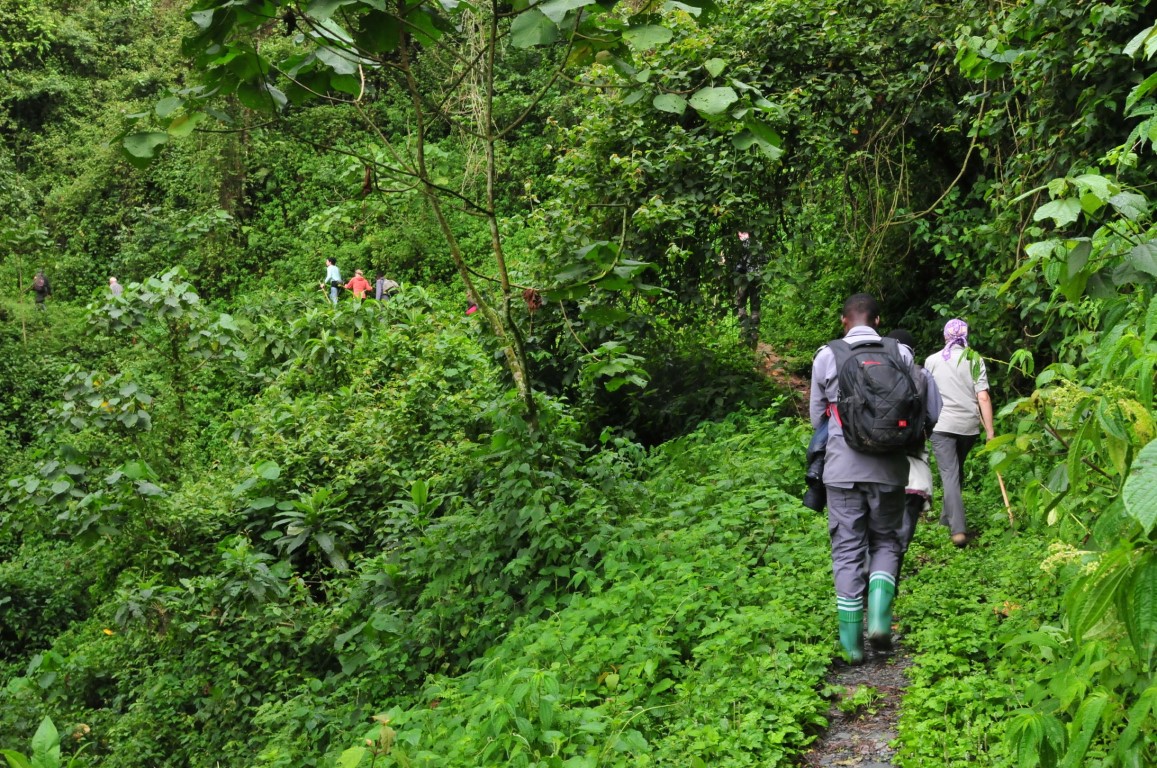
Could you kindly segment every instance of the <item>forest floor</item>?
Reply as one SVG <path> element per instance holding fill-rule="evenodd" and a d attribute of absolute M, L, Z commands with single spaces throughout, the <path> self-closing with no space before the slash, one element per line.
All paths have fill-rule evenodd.
<path fill-rule="evenodd" d="M 877 654 L 867 647 L 865 663 L 857 667 L 838 662 L 827 679 L 829 687 L 837 691 L 829 715 L 830 726 L 813 748 L 799 762 L 807 768 L 833 768 L 847 766 L 854 768 L 893 768 L 892 760 L 896 750 L 889 745 L 897 738 L 897 724 L 902 693 L 907 684 L 905 673 L 910 661 L 901 649 L 885 654 Z M 853 707 L 857 692 L 866 688 L 868 696 L 860 694 L 867 703 Z"/>

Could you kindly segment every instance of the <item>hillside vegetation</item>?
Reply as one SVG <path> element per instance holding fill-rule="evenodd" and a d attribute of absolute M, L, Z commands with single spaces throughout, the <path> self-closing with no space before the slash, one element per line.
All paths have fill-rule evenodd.
<path fill-rule="evenodd" d="M 0 723 L 0 753 L 11 766 L 794 766 L 829 724 L 829 671 L 839 660 L 826 520 L 801 506 L 807 427 L 799 394 L 763 374 L 769 349 L 787 376 L 807 376 L 814 349 L 836 335 L 843 297 L 865 289 L 881 299 L 884 326 L 911 329 L 921 358 L 939 348 L 945 318 L 965 317 L 990 373 L 999 434 L 969 461 L 965 497 L 978 544 L 957 551 L 933 518 L 918 529 L 896 606 L 910 683 L 901 705 L 896 763 L 903 766 L 1140 766 L 1157 764 L 1157 408 L 1156 37 L 1150 4 L 1075 0 L 835 3 L 829 0 L 448 2 L 360 0 L 0 0 Z M 764 283 L 760 347 L 734 314 L 740 230 L 752 233 Z M 388 301 L 328 300 L 319 287 L 326 259 L 401 283 Z M 43 268 L 53 295 L 38 307 L 28 287 Z"/>

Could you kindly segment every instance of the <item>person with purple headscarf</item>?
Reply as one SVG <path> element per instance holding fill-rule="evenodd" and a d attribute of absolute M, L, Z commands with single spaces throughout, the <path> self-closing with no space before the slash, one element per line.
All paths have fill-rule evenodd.
<path fill-rule="evenodd" d="M 943 489 L 941 524 L 950 528 L 953 544 L 964 547 L 970 539 L 962 497 L 963 469 L 966 457 L 977 440 L 982 426 L 989 441 L 994 437 L 993 412 L 984 362 L 979 356 L 967 354 L 969 328 L 965 321 L 954 317 L 944 326 L 945 347 L 926 358 L 925 367 L 932 375 L 942 398 L 943 406 L 931 438 Z"/>

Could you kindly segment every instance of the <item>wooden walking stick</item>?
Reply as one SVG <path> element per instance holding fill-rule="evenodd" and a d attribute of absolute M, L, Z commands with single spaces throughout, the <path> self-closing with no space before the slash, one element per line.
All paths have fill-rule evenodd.
<path fill-rule="evenodd" d="M 1014 525 L 1015 524 L 1013 512 L 1006 487 L 1001 475 L 998 471 L 996 474 L 1002 495 L 1009 517 L 1010 525 Z"/>

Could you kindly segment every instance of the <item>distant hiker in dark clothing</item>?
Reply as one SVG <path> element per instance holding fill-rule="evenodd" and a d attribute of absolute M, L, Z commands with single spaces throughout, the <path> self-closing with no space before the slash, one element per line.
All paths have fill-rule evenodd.
<path fill-rule="evenodd" d="M 928 449 L 926 443 L 908 451 L 909 472 L 906 490 L 904 514 L 899 532 L 901 565 L 912 540 L 920 516 L 931 507 L 933 480 L 929 462 Z M 918 363 L 913 363 L 920 376 L 916 383 L 925 402 L 926 412 L 925 428 L 926 435 L 930 435 L 939 417 L 943 405 L 934 377 Z M 895 329 L 886 335 L 895 339 L 912 351 L 915 359 L 915 340 L 911 333 L 904 329 Z"/>
<path fill-rule="evenodd" d="M 355 275 L 344 287 L 352 292 L 355 298 L 360 299 L 364 299 L 367 293 L 372 287 L 368 280 L 365 278 L 362 269 L 355 270 Z"/>
<path fill-rule="evenodd" d="M 123 286 L 120 284 L 115 276 L 110 276 L 109 281 L 109 290 L 113 297 L 120 297 L 123 293 Z"/>
<path fill-rule="evenodd" d="M 378 272 L 376 276 L 374 288 L 375 293 L 374 298 L 379 301 L 390 298 L 388 297 L 400 287 L 398 283 L 385 277 L 384 273 Z"/>
<path fill-rule="evenodd" d="M 761 313 L 762 261 L 759 246 L 747 231 L 738 231 L 739 247 L 735 254 L 733 267 L 736 293 L 735 301 L 742 339 L 753 347 L 758 340 Z"/>
<path fill-rule="evenodd" d="M 28 290 L 32 291 L 34 295 L 34 300 L 37 310 L 41 311 L 45 311 L 45 301 L 52 293 L 51 287 L 43 269 L 37 271 L 36 275 L 30 285 Z"/>

